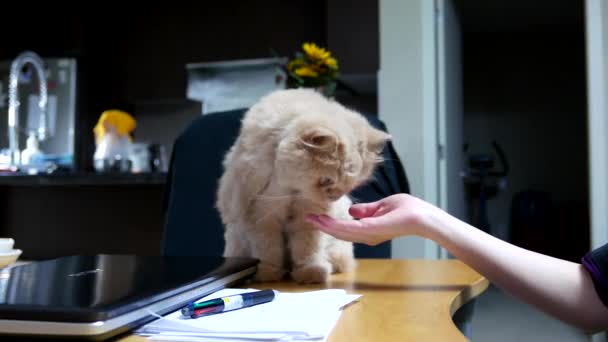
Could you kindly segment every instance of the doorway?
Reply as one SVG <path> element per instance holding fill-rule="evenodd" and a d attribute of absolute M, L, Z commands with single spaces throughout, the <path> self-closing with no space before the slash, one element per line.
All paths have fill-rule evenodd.
<path fill-rule="evenodd" d="M 466 148 L 464 155 L 465 168 L 471 168 L 474 161 L 489 160 L 494 162 L 493 171 L 502 169 L 500 154 L 493 144 L 503 151 L 509 168 L 506 176 L 489 177 L 485 182 L 484 193 L 488 224 L 485 228 L 490 234 L 525 248 L 556 257 L 577 262 L 590 246 L 588 141 L 584 2 L 563 0 L 549 0 L 535 1 L 517 0 L 501 1 L 466 0 L 455 2 L 460 19 L 462 39 L 463 81 L 463 138 Z M 470 222 L 479 223 L 480 194 L 477 186 L 470 184 L 465 187 Z"/>

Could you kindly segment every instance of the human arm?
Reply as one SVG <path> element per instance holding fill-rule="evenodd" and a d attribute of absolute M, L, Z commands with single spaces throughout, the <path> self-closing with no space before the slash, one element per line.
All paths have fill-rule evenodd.
<path fill-rule="evenodd" d="M 482 274 L 497 286 L 557 318 L 589 332 L 595 332 L 608 329 L 608 309 L 598 296 L 589 272 L 580 264 L 559 259 L 521 248 L 494 237 L 461 221 L 435 206 L 409 195 L 400 194 L 391 196 L 377 202 L 352 206 L 350 211 L 351 215 L 360 220 L 335 220 L 325 216 L 310 216 L 309 220 L 315 223 L 322 231 L 341 239 L 373 245 L 403 235 L 418 235 L 435 241 L 447 249 L 450 253 Z"/>

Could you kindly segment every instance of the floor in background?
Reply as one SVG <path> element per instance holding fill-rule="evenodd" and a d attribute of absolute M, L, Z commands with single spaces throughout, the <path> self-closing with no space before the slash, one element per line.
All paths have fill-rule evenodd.
<path fill-rule="evenodd" d="M 573 328 L 516 299 L 491 285 L 487 291 L 478 298 L 474 310 L 472 328 L 472 342 L 495 342 L 510 341 L 525 342 L 532 341 L 537 342 L 552 341 L 569 342 L 590 341 L 590 338 Z"/>

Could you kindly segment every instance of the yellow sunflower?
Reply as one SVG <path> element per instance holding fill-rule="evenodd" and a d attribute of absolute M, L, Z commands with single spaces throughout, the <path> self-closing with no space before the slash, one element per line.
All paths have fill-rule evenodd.
<path fill-rule="evenodd" d="M 318 47 L 315 43 L 303 43 L 302 47 L 307 56 L 312 60 L 324 60 L 331 57 L 331 53 L 325 49 L 323 48 Z"/>
<path fill-rule="evenodd" d="M 324 62 L 327 67 L 331 69 L 337 70 L 338 68 L 338 64 L 336 59 L 332 57 L 330 57 L 326 59 L 325 58 Z"/>
<path fill-rule="evenodd" d="M 308 66 L 303 66 L 301 67 L 300 67 L 295 70 L 295 74 L 301 77 L 317 77 L 318 75 L 317 71 L 315 71 L 312 67 Z"/>
<path fill-rule="evenodd" d="M 305 64 L 304 60 L 298 58 L 293 60 L 288 63 L 287 68 L 289 71 L 293 71 L 299 67 Z"/>

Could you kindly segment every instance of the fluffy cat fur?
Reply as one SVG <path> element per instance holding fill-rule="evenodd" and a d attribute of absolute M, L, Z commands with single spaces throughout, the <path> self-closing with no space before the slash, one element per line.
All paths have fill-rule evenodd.
<path fill-rule="evenodd" d="M 276 91 L 266 96 L 250 108 L 243 119 L 239 136 L 225 157 L 223 174 L 220 180 L 217 196 L 217 207 L 225 227 L 225 256 L 240 256 L 253 257 L 260 260 L 255 278 L 260 281 L 273 281 L 281 279 L 287 272 L 299 283 L 325 282 L 330 273 L 350 271 L 355 265 L 352 243 L 336 239 L 312 227 L 305 219 L 308 213 L 325 214 L 337 218 L 352 218 L 347 212 L 352 203 L 347 194 L 369 179 L 376 164 L 381 161 L 379 154 L 390 135 L 372 127 L 363 116 L 309 89 L 290 89 Z"/>

